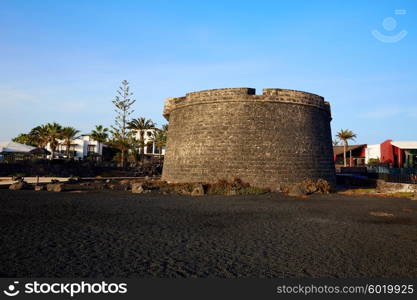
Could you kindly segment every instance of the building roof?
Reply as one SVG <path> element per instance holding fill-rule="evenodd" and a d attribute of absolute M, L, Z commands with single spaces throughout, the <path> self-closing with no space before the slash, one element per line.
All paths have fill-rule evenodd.
<path fill-rule="evenodd" d="M 11 141 L 8 141 L 4 142 L 0 142 L 0 153 L 4 152 L 15 153 L 30 153 L 31 150 L 35 149 L 35 147 L 30 146 L 18 143 Z"/>
<path fill-rule="evenodd" d="M 365 144 L 360 144 L 358 145 L 351 145 L 346 148 L 346 152 L 352 151 L 360 148 L 368 146 Z M 339 155 L 344 153 L 344 146 L 333 146 L 334 154 L 335 155 Z"/>
<path fill-rule="evenodd" d="M 52 153 L 44 148 L 38 147 L 39 148 L 35 148 L 29 152 L 36 155 L 49 155 Z"/>
<path fill-rule="evenodd" d="M 417 149 L 417 141 L 394 141 L 390 143 L 396 147 L 402 149 Z"/>

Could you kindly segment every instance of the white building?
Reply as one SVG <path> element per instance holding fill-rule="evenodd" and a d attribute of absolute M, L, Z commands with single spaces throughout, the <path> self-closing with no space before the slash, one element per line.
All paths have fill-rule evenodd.
<path fill-rule="evenodd" d="M 74 140 L 73 139 L 70 148 L 70 156 L 77 160 L 84 159 L 90 156 L 101 156 L 103 153 L 103 147 L 107 146 L 94 140 L 89 135 L 85 134 Z M 59 143 L 55 151 L 55 157 L 66 157 L 67 153 L 67 147 L 63 140 L 59 140 Z M 47 148 L 50 152 L 51 150 L 50 145 L 48 143 Z"/>
<path fill-rule="evenodd" d="M 365 151 L 365 163 L 368 164 L 370 159 L 380 159 L 381 157 L 381 145 L 379 144 L 375 144 L 373 145 L 367 145 L 367 147 Z"/>
<path fill-rule="evenodd" d="M 7 161 L 25 160 L 26 159 L 30 156 L 31 156 L 31 151 L 35 150 L 37 148 L 30 146 L 11 141 L 6 141 L 4 142 L 0 142 L 0 162 Z"/>
<path fill-rule="evenodd" d="M 70 157 L 78 160 L 93 156 L 102 156 L 103 152 L 103 148 L 108 146 L 102 143 L 99 143 L 91 138 L 88 134 L 85 134 L 74 140 L 73 139 L 70 148 Z M 165 155 L 165 146 L 160 149 L 158 148 L 153 141 L 156 129 L 149 129 L 144 132 L 145 149 L 144 153 L 148 155 Z M 55 150 L 55 158 L 66 158 L 67 154 L 67 147 L 63 140 L 58 140 L 59 144 Z M 140 133 L 136 131 L 135 138 L 139 140 L 140 138 Z M 46 148 L 51 151 L 49 143 Z"/>
<path fill-rule="evenodd" d="M 153 155 L 165 155 L 165 147 L 162 147 L 162 149 L 160 149 L 155 145 L 154 140 L 153 142 L 155 131 L 158 129 L 147 129 L 149 130 L 144 130 L 144 135 L 145 149 L 144 154 Z M 141 136 L 141 131 L 136 131 L 135 138 L 139 140 L 140 140 Z"/>

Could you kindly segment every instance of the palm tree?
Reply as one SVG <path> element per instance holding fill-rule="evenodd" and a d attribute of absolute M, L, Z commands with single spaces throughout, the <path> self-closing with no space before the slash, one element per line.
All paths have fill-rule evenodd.
<path fill-rule="evenodd" d="M 47 146 L 48 142 L 48 129 L 47 125 L 41 125 L 32 129 L 29 134 L 32 138 L 34 142 L 37 146 L 41 148 L 45 148 Z"/>
<path fill-rule="evenodd" d="M 20 134 L 11 140 L 14 142 L 31 146 L 37 146 L 37 141 L 36 143 L 35 137 L 29 134 L 22 133 Z"/>
<path fill-rule="evenodd" d="M 55 122 L 53 123 L 49 123 L 45 125 L 45 128 L 47 132 L 47 144 L 48 142 L 51 150 L 51 159 L 54 159 L 54 153 L 58 145 L 58 140 L 62 138 L 62 126 Z"/>
<path fill-rule="evenodd" d="M 155 132 L 152 141 L 159 150 L 159 160 L 161 164 L 162 158 L 162 147 L 166 146 L 167 138 L 167 131 L 165 130 L 164 126 L 162 130 L 158 129 Z"/>
<path fill-rule="evenodd" d="M 97 142 L 97 150 L 100 151 L 101 144 L 105 143 L 108 139 L 109 134 L 108 133 L 109 129 L 101 125 L 96 125 L 94 130 L 90 133 L 90 137 Z"/>
<path fill-rule="evenodd" d="M 151 119 L 147 119 L 143 117 L 139 117 L 141 118 L 134 119 L 128 123 L 128 129 L 133 130 L 138 133 L 139 133 L 139 141 L 141 145 L 142 150 L 142 154 L 144 154 L 145 146 L 144 138 L 145 132 L 146 130 L 155 129 L 156 127 L 156 123 L 154 123 Z"/>
<path fill-rule="evenodd" d="M 341 129 L 336 135 L 336 136 L 339 140 L 343 142 L 344 150 L 344 164 L 345 168 L 347 166 L 346 153 L 348 145 L 348 140 L 355 140 L 357 136 L 353 131 L 349 130 L 346 129 L 346 130 Z"/>
<path fill-rule="evenodd" d="M 154 135 L 152 139 L 152 141 L 159 150 L 159 153 L 161 156 L 162 152 L 162 147 L 166 146 L 167 138 L 167 128 L 165 124 L 162 128 L 163 129 L 156 129 Z"/>
<path fill-rule="evenodd" d="M 81 132 L 72 127 L 65 127 L 61 129 L 61 137 L 64 141 L 64 143 L 66 146 L 66 153 L 68 160 L 70 157 L 70 149 L 72 141 L 77 138 L 77 135 Z"/>

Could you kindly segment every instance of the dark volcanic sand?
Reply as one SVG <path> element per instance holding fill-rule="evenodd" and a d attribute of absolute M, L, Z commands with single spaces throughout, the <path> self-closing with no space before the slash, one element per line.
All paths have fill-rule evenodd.
<path fill-rule="evenodd" d="M 0 195 L 0 227 L 1 237 L 0 260 L 0 277 L 241 277 L 263 278 L 280 277 L 417 277 L 417 201 L 398 199 L 344 196 L 340 195 L 316 196 L 305 199 L 288 198 L 277 194 L 257 196 L 207 196 L 198 198 L 152 194 L 140 195 L 117 192 L 75 193 L 57 193 L 1 190 Z M 393 213 L 395 217 L 378 217 L 369 215 L 371 211 Z"/>

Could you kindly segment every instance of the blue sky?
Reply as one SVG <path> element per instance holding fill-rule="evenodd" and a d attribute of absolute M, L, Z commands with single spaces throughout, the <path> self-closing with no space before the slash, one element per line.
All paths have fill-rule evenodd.
<path fill-rule="evenodd" d="M 73 126 L 87 133 L 97 124 L 109 126 L 113 123 L 114 115 L 111 101 L 122 79 L 128 79 L 136 99 L 134 116 L 151 118 L 160 125 L 165 123 L 162 114 L 164 99 L 196 90 L 229 87 L 254 87 L 260 94 L 262 88 L 288 88 L 312 92 L 324 96 L 332 105 L 333 117 L 332 126 L 333 134 L 341 128 L 351 129 L 357 133 L 359 143 L 379 143 L 389 138 L 396 140 L 417 140 L 417 1 L 401 1 L 209 1 L 36 1 L 0 0 L 0 140 L 7 140 L 40 124 L 56 121 L 67 126 Z M 378 30 L 382 35 L 394 37 L 404 29 L 408 34 L 397 43 L 384 43 L 373 36 L 371 30 Z M 398 9 L 406 10 L 405 14 L 395 14 Z"/>

